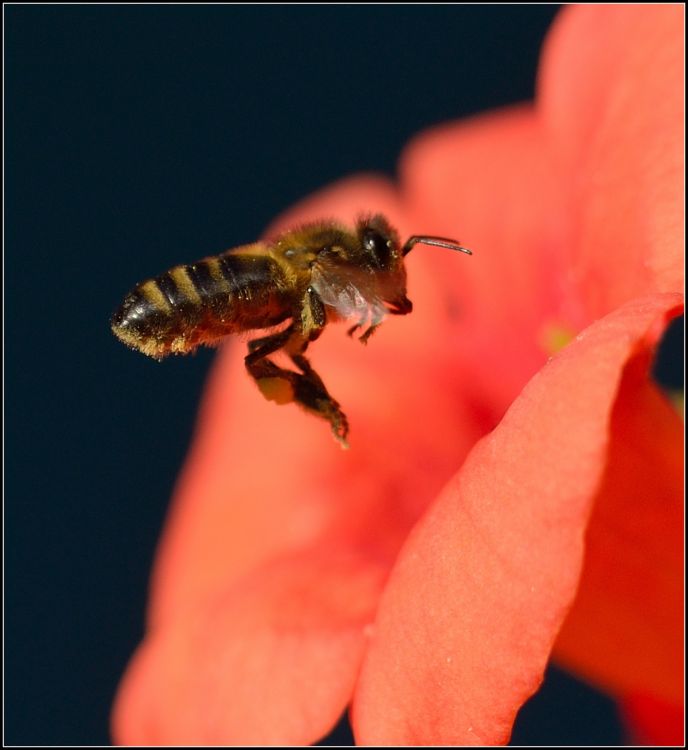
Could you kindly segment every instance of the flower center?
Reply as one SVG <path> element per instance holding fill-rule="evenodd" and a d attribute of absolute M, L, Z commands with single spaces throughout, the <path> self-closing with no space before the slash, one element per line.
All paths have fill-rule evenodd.
<path fill-rule="evenodd" d="M 553 356 L 566 346 L 575 337 L 575 331 L 565 324 L 553 321 L 544 324 L 540 331 L 538 338 L 540 346 L 546 352 L 548 356 Z"/>

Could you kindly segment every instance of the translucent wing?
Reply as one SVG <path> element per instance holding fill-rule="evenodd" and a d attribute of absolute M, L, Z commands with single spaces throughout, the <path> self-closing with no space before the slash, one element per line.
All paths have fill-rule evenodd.
<path fill-rule="evenodd" d="M 378 325 L 386 315 L 386 307 L 381 296 L 377 277 L 371 270 L 348 264 L 326 257 L 313 265 L 311 279 L 311 285 L 326 306 L 343 318 L 355 318 L 361 326 L 368 322 Z"/>

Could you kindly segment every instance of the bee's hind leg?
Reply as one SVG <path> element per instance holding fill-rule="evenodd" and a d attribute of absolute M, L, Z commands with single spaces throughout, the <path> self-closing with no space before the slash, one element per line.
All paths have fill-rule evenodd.
<path fill-rule="evenodd" d="M 296 387 L 294 399 L 308 410 L 315 413 L 330 422 L 333 435 L 344 448 L 348 448 L 347 436 L 349 428 L 347 419 L 338 402 L 328 392 L 322 380 L 312 367 L 306 357 L 302 354 L 292 354 L 291 358 L 304 374 L 297 376 L 299 380 Z"/>
<path fill-rule="evenodd" d="M 294 333 L 293 324 L 283 331 L 272 335 L 257 339 L 248 342 L 249 353 L 245 358 L 245 366 L 266 398 L 279 404 L 288 403 L 293 400 L 293 393 L 292 376 L 297 374 L 279 367 L 266 357 L 284 346 Z"/>
<path fill-rule="evenodd" d="M 325 310 L 321 299 L 313 289 L 309 288 L 302 303 L 300 331 L 295 331 L 293 336 L 285 346 L 285 350 L 302 374 L 293 373 L 297 379 L 295 385 L 294 400 L 309 411 L 320 416 L 329 422 L 335 439 L 345 448 L 349 447 L 346 439 L 349 428 L 347 419 L 339 404 L 328 392 L 322 380 L 312 367 L 304 354 L 309 344 L 320 336 L 326 322 Z"/>
<path fill-rule="evenodd" d="M 344 448 L 349 448 L 346 439 L 348 432 L 348 422 L 338 403 L 330 396 L 322 381 L 303 354 L 310 342 L 319 336 L 321 329 L 313 328 L 307 337 L 293 325 L 284 331 L 249 343 L 249 353 L 245 359 L 246 368 L 266 398 L 279 404 L 294 402 L 328 421 L 335 437 Z M 301 373 L 282 368 L 266 358 L 282 347 L 300 369 Z"/>

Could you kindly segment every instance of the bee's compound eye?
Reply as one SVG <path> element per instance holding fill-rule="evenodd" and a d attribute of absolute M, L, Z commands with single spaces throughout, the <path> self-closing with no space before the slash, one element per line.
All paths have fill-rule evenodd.
<path fill-rule="evenodd" d="M 367 229 L 363 234 L 362 238 L 363 246 L 375 259 L 379 267 L 383 267 L 389 264 L 391 252 L 392 244 L 391 240 L 375 230 L 371 229 Z"/>

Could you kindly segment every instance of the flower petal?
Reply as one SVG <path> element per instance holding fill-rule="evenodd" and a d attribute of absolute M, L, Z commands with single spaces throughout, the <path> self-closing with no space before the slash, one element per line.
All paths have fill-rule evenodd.
<path fill-rule="evenodd" d="M 137 654 L 120 689 L 113 720 L 115 740 L 121 744 L 203 745 L 250 744 L 298 745 L 315 742 L 331 730 L 349 702 L 365 644 L 364 629 L 373 617 L 386 569 L 333 549 L 312 549 L 300 555 L 281 558 L 257 570 L 200 608 L 151 633 Z"/>
<path fill-rule="evenodd" d="M 546 339 L 550 327 L 575 331 L 586 325 L 564 267 L 562 201 L 562 190 L 549 163 L 539 121 L 531 106 L 512 108 L 431 129 L 420 135 L 406 149 L 401 160 L 403 194 L 409 208 L 409 216 L 426 231 L 456 237 L 475 252 L 469 262 L 458 264 L 451 253 L 421 249 L 409 257 L 409 274 L 424 260 L 433 276 L 434 296 L 453 312 L 451 328 L 445 333 L 447 345 L 454 348 L 466 371 L 466 382 L 480 384 L 492 403 L 500 405 L 502 413 L 552 352 L 547 350 Z"/>
<path fill-rule="evenodd" d="M 557 662 L 615 696 L 644 692 L 673 703 L 682 703 L 684 686 L 683 636 L 684 632 L 683 597 L 684 585 L 683 424 L 675 409 L 646 376 L 649 363 L 646 354 L 640 354 L 627 366 L 611 418 L 611 439 L 605 471 L 595 502 L 586 538 L 586 557 L 576 600 L 558 637 L 554 653 Z"/>
<path fill-rule="evenodd" d="M 631 737 L 628 744 L 680 746 L 685 745 L 685 712 L 682 700 L 679 705 L 667 703 L 647 694 L 640 693 L 628 695 L 622 702 L 621 709 L 626 723 L 630 728 Z"/>
<path fill-rule="evenodd" d="M 684 123 L 684 7 L 677 5 L 578 5 L 563 10 L 549 35 L 540 71 L 538 110 L 545 125 L 546 141 L 551 158 L 561 171 L 562 183 L 569 186 L 568 207 L 572 278 L 576 280 L 591 318 L 599 317 L 634 296 L 657 291 L 679 291 L 683 289 Z"/>
<path fill-rule="evenodd" d="M 474 448 L 461 470 L 411 534 L 398 559 L 381 601 L 373 638 L 364 663 L 354 702 L 353 725 L 357 741 L 363 744 L 491 744 L 507 742 L 515 714 L 540 683 L 556 634 L 574 597 L 583 559 L 584 533 L 592 501 L 605 466 L 610 415 L 624 366 L 639 348 L 652 346 L 659 334 L 657 321 L 682 302 L 680 295 L 657 295 L 630 303 L 589 327 L 534 377 L 494 431 Z"/>

